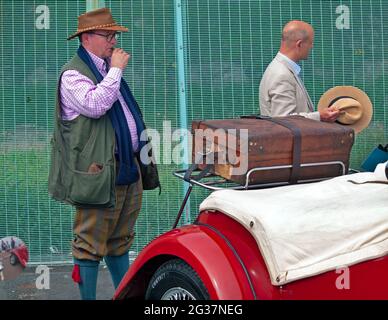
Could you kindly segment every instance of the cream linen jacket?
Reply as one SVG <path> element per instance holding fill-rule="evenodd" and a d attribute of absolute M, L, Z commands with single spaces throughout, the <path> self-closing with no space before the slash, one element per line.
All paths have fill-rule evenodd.
<path fill-rule="evenodd" d="M 296 114 L 315 120 L 320 120 L 319 112 L 314 112 L 313 104 L 305 87 L 304 84 L 285 59 L 278 53 L 273 60 L 268 66 L 261 80 L 259 91 L 260 114 L 266 116 L 286 116 Z"/>

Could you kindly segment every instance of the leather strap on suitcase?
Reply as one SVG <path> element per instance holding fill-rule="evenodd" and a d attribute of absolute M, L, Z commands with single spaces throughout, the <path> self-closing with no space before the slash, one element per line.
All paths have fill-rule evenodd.
<path fill-rule="evenodd" d="M 184 181 L 189 182 L 190 182 L 190 179 L 195 179 L 193 180 L 199 181 L 210 172 L 211 166 L 208 164 L 199 174 L 194 177 L 192 175 L 193 171 L 197 170 L 198 168 L 198 164 L 201 160 L 204 157 L 201 155 L 197 155 L 195 160 L 193 164 L 187 170 L 184 176 Z"/>

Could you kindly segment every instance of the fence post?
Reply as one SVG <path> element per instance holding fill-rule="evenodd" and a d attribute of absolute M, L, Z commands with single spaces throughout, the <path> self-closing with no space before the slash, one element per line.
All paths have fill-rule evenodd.
<path fill-rule="evenodd" d="M 185 53 L 183 24 L 182 7 L 182 2 L 185 0 L 175 0 L 175 15 L 176 37 L 177 62 L 178 72 L 178 83 L 179 101 L 180 129 L 188 129 L 187 120 L 186 90 L 185 71 Z M 184 150 L 184 156 L 183 169 L 187 169 L 189 164 L 188 147 L 188 138 L 185 134 L 183 137 L 183 143 L 186 147 Z M 190 202 L 187 202 L 186 209 L 184 219 L 185 224 L 190 223 Z M 182 181 L 183 185 L 183 196 L 185 196 L 187 191 L 189 187 L 185 181 Z"/>

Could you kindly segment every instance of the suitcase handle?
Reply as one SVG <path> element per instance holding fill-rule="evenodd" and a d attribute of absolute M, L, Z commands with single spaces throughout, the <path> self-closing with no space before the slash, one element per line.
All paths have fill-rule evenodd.
<path fill-rule="evenodd" d="M 269 116 L 257 115 L 249 115 L 245 116 L 241 116 L 242 119 L 251 119 L 266 120 L 282 126 L 290 130 L 293 136 L 293 150 L 292 165 L 290 178 L 289 183 L 292 184 L 296 184 L 300 175 L 301 159 L 301 138 L 302 136 L 300 128 L 289 122 L 284 118 L 277 117 L 273 118 Z"/>
<path fill-rule="evenodd" d="M 258 115 L 252 114 L 254 115 L 243 115 L 239 117 L 242 119 L 261 119 L 265 120 L 270 119 L 272 118 L 270 116 Z"/>

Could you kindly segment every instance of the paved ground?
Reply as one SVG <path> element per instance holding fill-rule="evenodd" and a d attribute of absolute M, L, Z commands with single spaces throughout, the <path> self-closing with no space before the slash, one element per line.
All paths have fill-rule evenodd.
<path fill-rule="evenodd" d="M 16 279 L 10 280 L 0 281 L 0 300 L 78 300 L 80 299 L 77 285 L 73 281 L 71 277 L 72 266 L 49 266 L 49 289 L 38 289 L 36 284 L 38 281 L 38 287 L 48 283 L 41 278 L 38 278 L 44 273 L 36 267 L 27 267 Z M 97 286 L 97 300 L 110 300 L 114 293 L 114 289 L 108 269 L 104 265 L 100 265 L 99 276 Z"/>

